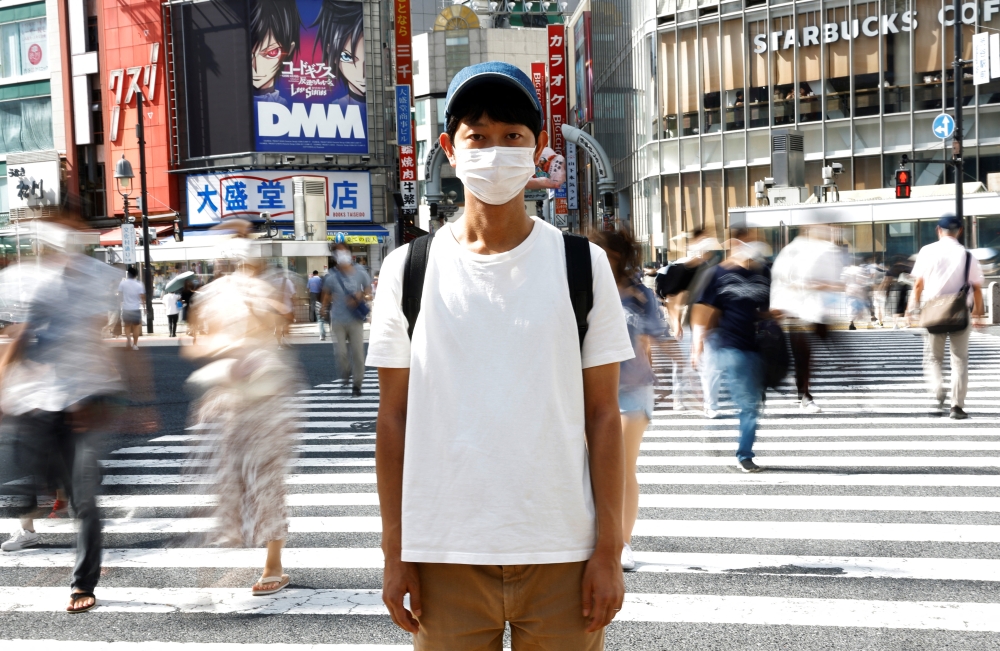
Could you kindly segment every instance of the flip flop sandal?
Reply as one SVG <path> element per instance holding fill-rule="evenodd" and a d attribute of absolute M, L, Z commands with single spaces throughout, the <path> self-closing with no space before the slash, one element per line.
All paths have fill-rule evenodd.
<path fill-rule="evenodd" d="M 75 609 L 67 608 L 67 613 L 76 614 L 86 612 L 96 607 L 97 603 L 96 597 L 93 592 L 73 592 L 71 595 L 71 599 L 74 603 L 87 598 L 93 598 L 94 600 L 93 604 L 85 608 Z"/>
<path fill-rule="evenodd" d="M 252 596 L 263 596 L 277 593 L 289 585 L 290 579 L 288 575 L 284 574 L 280 577 L 263 577 L 255 583 L 252 589 Z M 270 583 L 278 583 L 279 585 L 275 588 L 267 590 L 256 588 L 258 586 Z"/>

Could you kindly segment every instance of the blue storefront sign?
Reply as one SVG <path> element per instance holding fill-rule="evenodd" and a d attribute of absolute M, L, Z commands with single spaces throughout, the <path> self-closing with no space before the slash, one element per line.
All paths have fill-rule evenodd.
<path fill-rule="evenodd" d="M 241 217 L 247 219 L 259 219 L 262 212 L 268 212 L 275 221 L 291 221 L 293 217 L 293 179 L 297 177 L 324 181 L 326 193 L 326 217 L 329 222 L 372 222 L 370 173 L 366 171 L 301 171 L 251 170 L 187 176 L 188 224 L 192 226 L 209 226 L 231 217 Z"/>

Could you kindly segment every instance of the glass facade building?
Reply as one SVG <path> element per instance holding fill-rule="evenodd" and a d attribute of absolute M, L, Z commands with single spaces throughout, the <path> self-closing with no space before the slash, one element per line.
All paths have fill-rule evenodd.
<path fill-rule="evenodd" d="M 937 138 L 930 127 L 935 115 L 953 108 L 952 62 L 956 9 L 950 0 L 809 0 L 739 0 L 730 2 L 685 0 L 613 0 L 593 4 L 595 134 L 611 155 L 635 234 L 648 245 L 647 256 L 674 259 L 684 253 L 681 233 L 700 227 L 724 239 L 729 208 L 754 205 L 754 182 L 771 175 L 771 130 L 792 127 L 804 133 L 806 187 L 820 184 L 822 165 L 839 161 L 846 171 L 837 179 L 841 191 L 890 187 L 902 155 L 940 161 L 951 155 L 951 142 Z M 987 182 L 988 174 L 1000 171 L 1000 79 L 974 87 L 970 63 L 963 71 L 965 181 Z M 963 59 L 972 59 L 972 34 L 1000 29 L 1000 0 L 977 0 L 957 8 L 964 44 Z M 940 163 L 919 163 L 913 168 L 915 185 L 955 183 L 951 169 Z M 988 233 L 1000 230 L 990 217 L 979 217 L 980 246 L 992 244 Z M 884 244 L 869 242 L 875 253 Z"/>

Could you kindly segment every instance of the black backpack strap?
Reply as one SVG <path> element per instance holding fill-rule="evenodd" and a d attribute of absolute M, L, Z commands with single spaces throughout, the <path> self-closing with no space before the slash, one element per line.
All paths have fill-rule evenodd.
<path fill-rule="evenodd" d="M 420 308 L 425 276 L 433 233 L 428 233 L 417 238 L 410 243 L 405 260 L 401 306 L 408 323 L 407 333 L 411 340 Z"/>
<path fill-rule="evenodd" d="M 570 297 L 577 325 L 581 350 L 588 328 L 588 316 L 594 302 L 590 244 L 588 239 L 579 235 L 564 232 L 563 236 L 565 248 L 567 275 Z"/>

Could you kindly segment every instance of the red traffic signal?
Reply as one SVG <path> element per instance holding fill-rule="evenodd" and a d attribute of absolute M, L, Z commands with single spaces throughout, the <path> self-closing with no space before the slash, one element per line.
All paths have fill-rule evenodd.
<path fill-rule="evenodd" d="M 910 171 L 906 169 L 900 169 L 895 172 L 895 197 L 898 199 L 907 199 L 911 197 L 912 185 L 912 179 Z"/>

